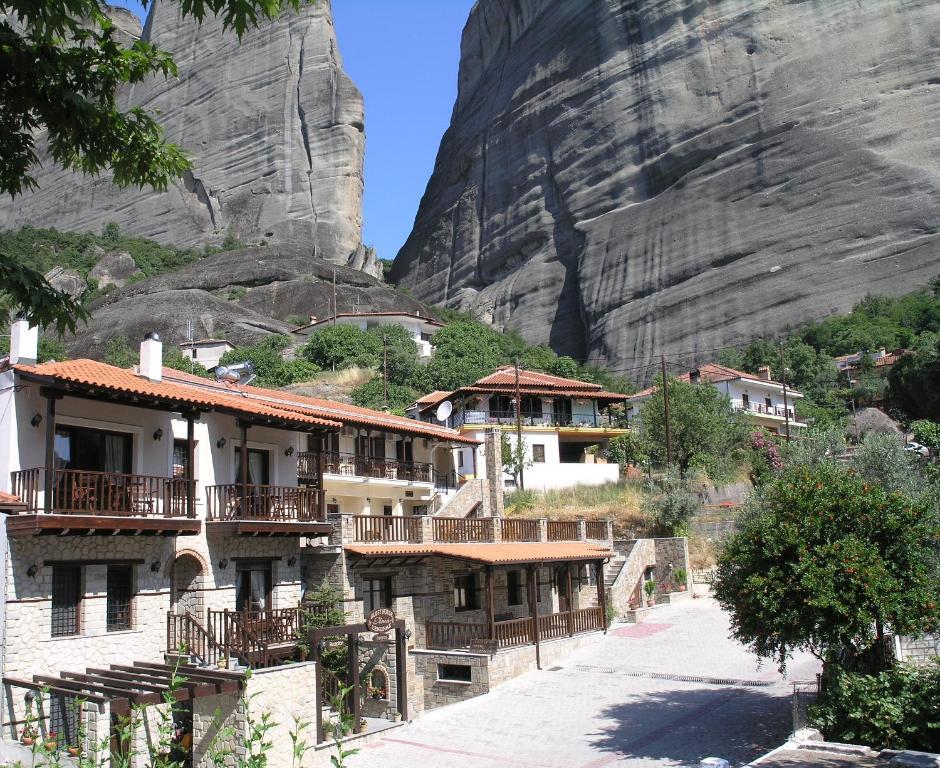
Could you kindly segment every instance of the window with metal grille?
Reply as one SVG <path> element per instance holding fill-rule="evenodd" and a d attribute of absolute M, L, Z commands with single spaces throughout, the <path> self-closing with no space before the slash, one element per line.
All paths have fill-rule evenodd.
<path fill-rule="evenodd" d="M 78 728 L 79 706 L 77 698 L 69 696 L 50 695 L 49 704 L 49 723 L 48 732 L 56 734 L 55 740 L 60 750 L 70 746 L 78 746 Z"/>
<path fill-rule="evenodd" d="M 368 614 L 379 608 L 392 608 L 392 579 L 389 577 L 363 578 L 363 585 L 364 612 Z"/>
<path fill-rule="evenodd" d="M 80 632 L 81 576 L 81 567 L 71 566 L 54 566 L 52 574 L 52 594 L 51 633 L 53 637 L 74 635 Z"/>
<path fill-rule="evenodd" d="M 454 598 L 456 611 L 462 611 L 477 610 L 480 606 L 477 581 L 475 572 L 463 575 L 456 576 L 454 582 Z"/>
<path fill-rule="evenodd" d="M 533 463 L 545 463 L 545 444 L 532 444 L 532 457 Z"/>
<path fill-rule="evenodd" d="M 131 614 L 133 591 L 133 567 L 129 565 L 109 565 L 107 571 L 107 631 L 118 631 L 131 629 L 132 620 Z"/>

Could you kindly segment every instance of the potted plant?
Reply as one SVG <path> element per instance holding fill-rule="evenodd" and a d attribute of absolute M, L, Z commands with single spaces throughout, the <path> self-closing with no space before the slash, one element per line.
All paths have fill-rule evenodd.
<path fill-rule="evenodd" d="M 81 751 L 80 747 L 76 746 L 69 746 L 68 751 L 69 755 L 73 757 L 78 757 Z"/>
<path fill-rule="evenodd" d="M 647 600 L 646 601 L 647 607 L 652 607 L 655 603 L 653 596 L 655 592 L 656 588 L 656 582 L 653 580 L 648 580 L 644 586 L 644 590 L 647 596 Z"/>
<path fill-rule="evenodd" d="M 35 729 L 31 725 L 27 724 L 23 729 L 21 735 L 21 743 L 26 746 L 32 746 L 37 736 Z"/>
<path fill-rule="evenodd" d="M 44 742 L 44 746 L 46 750 L 51 752 L 56 750 L 57 746 L 57 731 L 50 731 L 47 735 Z"/>
<path fill-rule="evenodd" d="M 674 570 L 674 578 L 677 583 L 679 592 L 685 592 L 687 588 L 687 573 L 686 569 L 680 567 Z"/>
<path fill-rule="evenodd" d="M 367 732 L 368 726 L 368 721 L 364 718 L 360 718 L 360 719 L 356 728 L 356 733 L 361 734 Z"/>

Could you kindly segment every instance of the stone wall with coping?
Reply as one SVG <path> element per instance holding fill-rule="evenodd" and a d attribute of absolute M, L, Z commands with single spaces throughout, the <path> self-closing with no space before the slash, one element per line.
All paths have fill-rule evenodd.
<path fill-rule="evenodd" d="M 232 755 L 244 753 L 243 743 L 238 735 L 247 732 L 243 702 L 239 693 L 227 693 L 201 697 L 193 700 L 193 768 L 215 768 L 211 757 L 212 751 L 226 752 L 230 755 L 225 762 L 227 766 L 235 766 L 235 761 Z"/>
<path fill-rule="evenodd" d="M 295 715 L 308 724 L 302 737 L 311 747 L 316 740 L 315 718 L 316 714 L 316 665 L 312 662 L 302 662 L 253 671 L 245 691 L 251 718 L 258 722 L 266 712 L 275 725 L 268 733 L 267 740 L 273 744 L 267 754 L 269 766 L 291 766 L 292 748 L 290 732 L 296 730 L 294 719 Z M 312 756 L 304 761 L 304 765 L 311 765 Z"/>
<path fill-rule="evenodd" d="M 685 585 L 688 590 L 691 586 L 691 569 L 689 568 L 688 541 L 687 537 L 676 537 L 672 538 L 655 538 L 655 578 L 657 585 L 657 593 L 669 590 L 670 585 L 675 585 L 674 573 L 677 569 L 682 568 L 686 571 Z"/>

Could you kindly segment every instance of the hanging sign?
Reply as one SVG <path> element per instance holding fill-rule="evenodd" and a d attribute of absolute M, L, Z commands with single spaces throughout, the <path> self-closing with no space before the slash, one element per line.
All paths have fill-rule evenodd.
<path fill-rule="evenodd" d="M 380 608 L 371 612 L 366 619 L 366 628 L 370 631 L 380 635 L 387 635 L 394 625 L 396 619 L 393 610 L 386 608 Z"/>

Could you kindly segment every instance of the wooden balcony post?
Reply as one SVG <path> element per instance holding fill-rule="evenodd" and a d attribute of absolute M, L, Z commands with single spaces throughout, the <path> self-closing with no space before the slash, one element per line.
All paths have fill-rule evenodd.
<path fill-rule="evenodd" d="M 347 636 L 347 659 L 350 683 L 352 690 L 350 691 L 351 701 L 347 703 L 347 707 L 354 716 L 354 723 L 358 726 L 361 717 L 360 710 L 360 691 L 358 643 L 358 633 L 352 633 Z"/>
<path fill-rule="evenodd" d="M 52 512 L 55 480 L 55 430 L 56 400 L 62 396 L 45 391 L 43 393 L 46 399 L 45 456 L 45 476 L 44 511 L 47 515 Z"/>
<path fill-rule="evenodd" d="M 317 481 L 317 519 L 321 521 L 326 521 L 326 509 L 324 479 L 324 439 L 322 433 L 316 439 L 317 451 L 316 459 L 317 463 L 316 471 Z"/>
<path fill-rule="evenodd" d="M 571 570 L 571 564 L 568 563 L 565 571 L 566 577 L 567 601 L 567 616 L 568 632 L 569 636 L 573 636 L 574 632 L 573 617 L 573 588 Z"/>
<path fill-rule="evenodd" d="M 242 518 L 247 517 L 248 509 L 248 489 L 249 479 L 248 477 L 249 467 L 247 441 L 248 422 L 239 419 L 238 424 L 240 431 L 240 454 L 241 476 L 241 491 L 240 508 Z"/>
<path fill-rule="evenodd" d="M 537 669 L 541 670 L 539 637 L 538 614 L 536 588 L 537 577 L 536 574 L 536 567 L 533 563 L 527 566 L 527 588 L 530 617 L 532 622 L 531 639 L 535 646 Z"/>
<path fill-rule="evenodd" d="M 487 631 L 486 638 L 490 640 L 494 639 L 495 625 L 494 577 L 493 565 L 486 565 L 484 571 L 486 630 Z"/>
<path fill-rule="evenodd" d="M 194 470 L 195 466 L 195 432 L 194 428 L 195 414 L 187 414 L 187 465 L 186 472 L 187 494 L 186 500 L 187 508 L 187 516 L 191 518 L 196 518 L 196 503 Z"/>
<path fill-rule="evenodd" d="M 601 614 L 601 623 L 605 635 L 607 631 L 607 613 L 606 592 L 604 578 L 604 560 L 597 560 L 594 564 L 596 576 L 596 581 L 598 596 L 598 604 Z"/>

